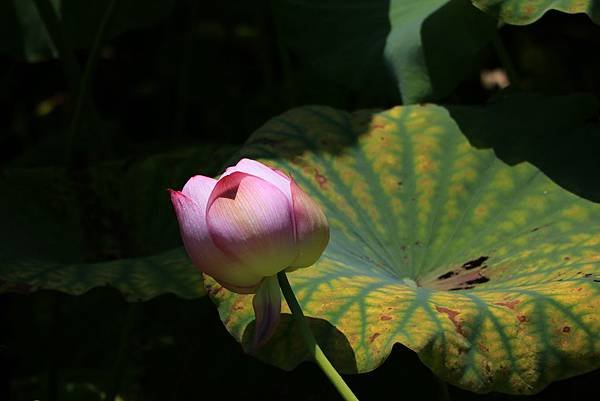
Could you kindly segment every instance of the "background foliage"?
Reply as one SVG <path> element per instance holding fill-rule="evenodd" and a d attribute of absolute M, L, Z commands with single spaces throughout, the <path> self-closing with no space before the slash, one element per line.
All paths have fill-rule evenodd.
<path fill-rule="evenodd" d="M 304 364 L 288 374 L 245 355 L 223 326 L 208 298 L 195 299 L 203 290 L 192 282 L 178 297 L 160 293 L 171 292 L 172 269 L 181 258 L 177 228 L 164 189 L 181 186 L 191 173 L 216 174 L 253 131 L 270 118 L 290 108 L 306 104 L 321 104 L 347 110 L 389 108 L 396 105 L 430 101 L 448 105 L 451 115 L 474 146 L 490 148 L 507 164 L 528 160 L 565 189 L 592 202 L 600 202 L 600 192 L 593 180 L 600 172 L 596 150 L 600 142 L 598 99 L 600 95 L 600 31 L 597 1 L 539 1 L 522 7 L 514 1 L 442 1 L 297 1 L 293 0 L 209 2 L 166 0 L 153 2 L 119 1 L 102 38 L 81 123 L 74 129 L 70 121 L 78 102 L 78 79 L 83 75 L 109 0 L 89 2 L 52 0 L 63 26 L 70 62 L 54 58 L 61 51 L 51 44 L 34 5 L 43 1 L 0 1 L 0 254 L 0 322 L 0 400 L 48 400 L 113 399 L 116 393 L 124 400 L 207 399 L 268 399 L 329 400 L 337 397 L 313 365 Z M 386 399 L 391 394 L 427 398 L 442 397 L 443 387 L 430 385 L 437 380 L 412 352 L 397 345 L 381 369 L 348 379 L 362 399 Z M 590 399 L 599 373 L 595 372 L 553 384 L 531 399 Z M 482 85 L 481 72 L 499 68 L 503 68 L 513 85 L 503 90 Z M 478 396 L 450 386 L 452 399 L 510 399 L 505 395 Z M 149 300 L 139 304 L 127 304 L 123 298 Z M 121 289 L 94 288 L 109 283 Z M 398 394 L 399 387 L 414 394 Z"/>

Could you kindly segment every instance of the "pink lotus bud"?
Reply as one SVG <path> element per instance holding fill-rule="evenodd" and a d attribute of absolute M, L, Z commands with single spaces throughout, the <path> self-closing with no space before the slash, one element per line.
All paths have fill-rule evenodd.
<path fill-rule="evenodd" d="M 326 218 L 318 204 L 311 198 L 289 177 L 254 160 L 242 159 L 236 166 L 228 168 L 218 180 L 202 176 L 194 176 L 187 182 L 182 191 L 171 191 L 171 198 L 179 222 L 182 239 L 188 253 L 196 266 L 228 289 L 240 293 L 255 293 L 264 278 L 273 276 L 282 270 L 309 266 L 315 263 L 327 245 L 329 238 L 329 232 Z"/>

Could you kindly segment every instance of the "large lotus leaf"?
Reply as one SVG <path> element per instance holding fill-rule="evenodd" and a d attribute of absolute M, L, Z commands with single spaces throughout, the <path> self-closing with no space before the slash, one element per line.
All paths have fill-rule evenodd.
<path fill-rule="evenodd" d="M 540 18 L 549 10 L 556 10 L 568 13 L 587 13 L 593 21 L 600 24 L 600 6 L 597 0 L 539 0 L 531 1 L 509 0 L 471 0 L 473 4 L 482 10 L 496 16 L 506 23 L 518 25 L 525 25 L 533 22 Z"/>
<path fill-rule="evenodd" d="M 492 150 L 473 148 L 444 108 L 428 105 L 399 107 L 386 111 L 348 113 L 324 107 L 307 107 L 291 111 L 267 123 L 249 141 L 240 156 L 256 158 L 290 173 L 324 208 L 331 226 L 331 242 L 316 266 L 289 273 L 290 281 L 319 341 L 342 372 L 366 372 L 378 367 L 398 342 L 417 352 L 421 360 L 444 380 L 476 392 L 534 393 L 552 381 L 600 367 L 600 295 L 600 206 L 564 190 L 529 163 L 505 164 Z M 205 284 L 229 332 L 247 348 L 251 343 L 254 321 L 250 296 L 233 294 L 205 276 Z M 257 357 L 289 370 L 308 357 L 286 310 L 277 332 Z"/>
<path fill-rule="evenodd" d="M 347 87 L 361 91 L 361 94 L 374 92 L 387 95 L 395 80 L 404 103 L 408 104 L 447 96 L 471 70 L 478 53 L 491 39 L 497 29 L 494 19 L 481 12 L 467 0 L 378 0 L 372 1 L 358 0 L 346 1 L 342 0 L 308 1 L 285 0 L 276 3 L 276 14 L 284 43 L 296 54 L 301 62 L 305 62 L 322 75 Z"/>

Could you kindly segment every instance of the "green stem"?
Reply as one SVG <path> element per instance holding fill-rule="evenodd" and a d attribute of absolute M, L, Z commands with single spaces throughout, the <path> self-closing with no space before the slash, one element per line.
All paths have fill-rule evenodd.
<path fill-rule="evenodd" d="M 518 75 L 516 69 L 507 49 L 501 39 L 500 34 L 497 30 L 493 38 L 493 45 L 499 59 L 508 76 L 511 85 L 518 88 L 520 84 Z"/>
<path fill-rule="evenodd" d="M 56 344 L 60 344 L 60 333 L 63 326 L 62 315 L 62 299 L 61 294 L 52 291 L 49 295 L 50 312 L 52 317 L 49 329 L 49 345 L 54 345 L 49 350 L 47 371 L 46 378 L 46 399 L 49 401 L 57 401 L 59 398 L 59 373 L 58 369 L 60 357 L 60 351 L 56 345 Z"/>
<path fill-rule="evenodd" d="M 56 51 L 72 98 L 75 99 L 78 93 L 82 80 L 82 71 L 74 52 L 68 37 L 58 16 L 50 0 L 33 0 L 39 14 L 45 27 L 51 42 Z M 97 126 L 100 120 L 100 118 L 91 99 L 86 98 L 82 100 L 87 108 L 91 121 Z M 73 152 L 73 137 L 70 130 L 65 130 L 65 142 L 67 146 L 67 164 Z"/>
<path fill-rule="evenodd" d="M 299 96 L 298 85 L 296 85 L 296 78 L 290 52 L 284 43 L 282 36 L 283 29 L 281 25 L 281 21 L 275 15 L 276 0 L 270 0 L 271 17 L 276 44 L 278 60 L 280 65 L 282 76 L 283 86 L 285 93 L 286 104 L 287 108 L 297 105 Z"/>
<path fill-rule="evenodd" d="M 436 377 L 436 379 L 438 383 L 438 400 L 443 401 L 450 401 L 450 396 L 449 392 L 448 387 L 445 381 L 438 377 Z"/>
<path fill-rule="evenodd" d="M 63 29 L 60 21 L 52 5 L 49 0 L 33 0 L 50 38 L 53 45 L 56 50 L 70 89 L 74 93 L 78 85 L 81 75 L 80 67 L 69 43 L 68 38 Z"/>
<path fill-rule="evenodd" d="M 108 27 L 116 4 L 116 0 L 111 0 L 104 14 L 97 32 L 88 58 L 85 67 L 79 86 L 72 120 L 69 132 L 69 149 L 73 150 L 73 144 L 76 136 L 80 129 L 82 113 L 85 106 L 88 101 L 88 94 L 89 88 L 100 53 L 102 46 L 105 41 L 108 31 Z"/>
<path fill-rule="evenodd" d="M 307 347 L 313 358 L 318 365 L 338 391 L 344 400 L 349 401 L 358 401 L 358 399 L 351 390 L 340 375 L 327 358 L 317 343 L 315 338 L 310 329 L 300 306 L 294 294 L 285 272 L 282 271 L 277 274 L 278 280 L 284 296 L 289 307 L 292 312 L 293 316 L 299 325 L 300 333 Z"/>
<path fill-rule="evenodd" d="M 118 349 L 112 373 L 112 378 L 110 387 L 107 395 L 105 399 L 107 401 L 114 401 L 117 397 L 121 385 L 123 373 L 127 360 L 131 334 L 135 325 L 136 316 L 139 306 L 135 303 L 130 303 L 127 308 L 127 312 L 124 325 L 123 325 Z"/>
<path fill-rule="evenodd" d="M 189 88 L 190 68 L 192 57 L 194 53 L 194 30 L 198 7 L 196 2 L 192 1 L 189 5 L 188 14 L 185 21 L 185 30 L 183 39 L 177 88 L 176 110 L 174 122 L 173 135 L 178 136 L 183 134 L 185 127 L 186 117 L 189 105 Z"/>

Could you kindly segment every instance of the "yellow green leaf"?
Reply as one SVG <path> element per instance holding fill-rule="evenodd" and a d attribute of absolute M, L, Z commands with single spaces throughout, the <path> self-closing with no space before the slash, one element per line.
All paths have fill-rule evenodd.
<path fill-rule="evenodd" d="M 477 149 L 471 146 L 445 108 L 431 105 L 398 107 L 382 112 L 364 111 L 349 113 L 325 107 L 306 107 L 293 110 L 267 123 L 252 136 L 239 156 L 254 158 L 288 172 L 324 208 L 331 227 L 331 243 L 315 266 L 289 273 L 291 283 L 320 343 L 342 373 L 365 372 L 375 369 L 386 359 L 397 342 L 415 351 L 423 362 L 446 381 L 476 392 L 534 393 L 553 381 L 600 367 L 600 229 L 600 206 L 566 191 L 527 162 L 508 166 L 489 149 Z M 250 295 L 235 295 L 205 276 L 205 285 L 230 333 L 246 347 L 251 343 L 254 321 Z M 284 369 L 291 369 L 309 357 L 295 333 L 292 321 L 285 313 L 274 337 L 257 356 Z"/>

